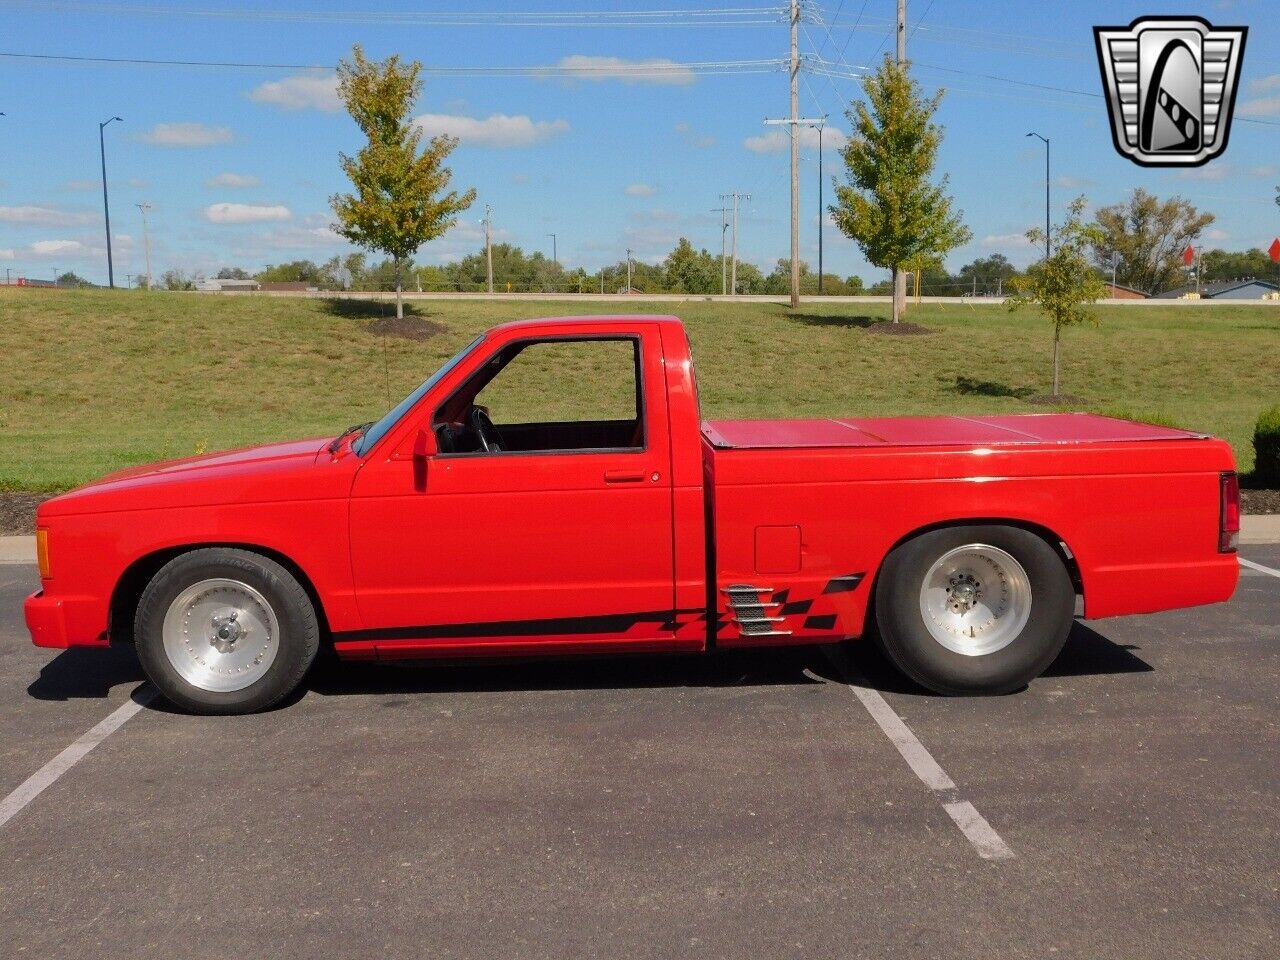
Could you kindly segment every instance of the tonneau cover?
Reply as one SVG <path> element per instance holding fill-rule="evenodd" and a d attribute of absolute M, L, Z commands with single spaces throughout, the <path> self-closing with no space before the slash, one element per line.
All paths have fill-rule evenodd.
<path fill-rule="evenodd" d="M 1084 413 L 1055 413 L 1022 415 L 804 419 L 796 420 L 724 420 L 703 422 L 703 434 L 712 445 L 720 449 L 775 448 L 918 446 L 1002 446 L 1022 444 L 1068 444 L 1205 438 L 1205 434 Z"/>

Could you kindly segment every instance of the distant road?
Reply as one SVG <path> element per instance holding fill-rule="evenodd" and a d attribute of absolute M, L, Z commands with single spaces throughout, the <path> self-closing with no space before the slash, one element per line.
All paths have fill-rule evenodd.
<path fill-rule="evenodd" d="M 743 302 L 788 304 L 788 295 L 741 295 L 735 296 L 658 293 L 647 294 L 553 293 L 518 292 L 510 293 L 456 292 L 426 292 L 404 291 L 404 300 L 452 300 L 630 302 Z M 395 300 L 394 291 L 314 291 L 306 292 L 284 291 L 198 291 L 233 296 L 294 297 L 315 297 L 363 300 Z M 1099 301 L 1099 305 L 1150 306 L 1221 306 L 1252 305 L 1280 307 L 1280 301 L 1218 299 L 1214 300 L 1178 300 L 1154 299 L 1120 299 Z M 890 304 L 891 296 L 853 295 L 808 295 L 801 298 L 804 303 L 863 303 Z M 919 302 L 927 304 L 974 305 L 999 305 L 1006 301 L 1002 297 L 945 297 L 923 296 Z M 908 307 L 916 302 L 914 298 L 908 298 Z"/>

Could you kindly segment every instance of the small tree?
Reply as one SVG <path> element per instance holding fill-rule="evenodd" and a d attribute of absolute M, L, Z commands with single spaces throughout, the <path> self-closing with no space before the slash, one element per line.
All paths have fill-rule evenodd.
<path fill-rule="evenodd" d="M 898 323 L 905 311 L 905 265 L 918 256 L 941 256 L 972 237 L 946 193 L 947 176 L 936 186 L 930 180 L 943 130 L 932 121 L 943 93 L 925 100 L 904 65 L 895 63 L 887 55 L 878 70 L 862 80 L 865 98 L 846 113 L 855 130 L 843 150 L 848 183 L 835 185 L 837 203 L 829 208 L 840 231 L 858 243 L 871 264 L 893 271 L 893 321 Z"/>
<path fill-rule="evenodd" d="M 444 135 L 436 136 L 419 152 L 422 131 L 410 121 L 410 114 L 422 87 L 420 61 L 403 65 L 395 54 L 382 62 L 367 60 L 359 44 L 354 46 L 351 59 L 340 62 L 337 69 L 339 94 L 347 109 L 369 141 L 354 158 L 340 153 L 340 164 L 354 186 L 354 193 L 331 196 L 330 203 L 339 221 L 334 228 L 353 243 L 388 255 L 394 263 L 397 318 L 403 318 L 402 288 L 404 263 L 426 242 L 443 234 L 475 199 L 476 190 L 445 192 L 453 175 L 444 162 L 457 144 L 457 139 Z"/>
<path fill-rule="evenodd" d="M 1098 225 L 1083 223 L 1081 218 L 1087 204 L 1085 197 L 1078 197 L 1069 205 L 1067 220 L 1053 231 L 1051 256 L 1029 267 L 1024 276 L 1013 278 L 1016 294 L 1007 300 L 1010 309 L 1031 305 L 1038 307 L 1054 324 L 1052 398 L 1060 397 L 1060 341 L 1062 327 L 1088 322 L 1096 326 L 1100 322 L 1090 306 L 1106 295 L 1106 288 L 1089 263 L 1088 250 L 1101 240 Z M 1044 232 L 1037 228 L 1026 232 L 1031 245 L 1044 246 Z"/>

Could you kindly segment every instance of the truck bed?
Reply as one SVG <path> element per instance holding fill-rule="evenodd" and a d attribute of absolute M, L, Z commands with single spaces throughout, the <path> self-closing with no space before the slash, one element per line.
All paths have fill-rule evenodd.
<path fill-rule="evenodd" d="M 818 447 L 867 447 L 974 446 L 993 447 L 1024 444 L 1067 444 L 1200 439 L 1206 436 L 1177 429 L 1083 413 L 1050 413 L 1000 416 L 943 416 L 774 420 L 728 420 L 704 422 L 703 435 L 716 449 L 788 449 Z"/>

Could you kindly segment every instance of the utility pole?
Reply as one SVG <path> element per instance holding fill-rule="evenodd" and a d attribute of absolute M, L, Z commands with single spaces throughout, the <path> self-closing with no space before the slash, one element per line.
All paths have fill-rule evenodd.
<path fill-rule="evenodd" d="M 906 25 L 907 19 L 906 0 L 897 0 L 896 33 L 896 64 L 905 69 L 906 61 Z M 900 312 L 905 314 L 906 294 L 906 275 L 900 266 L 895 266 L 892 315 L 893 322 L 900 321 Z"/>
<path fill-rule="evenodd" d="M 790 0 L 790 122 L 791 222 L 790 304 L 793 309 L 799 306 L 799 218 L 800 214 L 799 203 L 798 85 L 800 64 L 798 42 L 798 33 L 800 17 L 800 0 Z M 900 6 L 906 0 L 899 0 Z"/>
<path fill-rule="evenodd" d="M 896 62 L 901 65 L 906 59 L 906 0 L 897 0 L 896 51 Z"/>
<path fill-rule="evenodd" d="M 630 247 L 626 249 L 627 269 L 627 282 L 626 293 L 629 295 L 632 289 L 632 257 L 633 251 Z"/>
<path fill-rule="evenodd" d="M 727 291 L 727 269 L 726 246 L 726 235 L 729 225 L 727 215 L 730 209 L 723 204 L 720 208 L 712 208 L 711 212 L 718 212 L 721 216 L 721 250 L 722 272 L 722 296 L 726 295 Z"/>
<path fill-rule="evenodd" d="M 823 177 L 823 134 L 826 124 L 819 124 L 817 128 L 819 136 L 818 151 L 818 256 L 818 294 L 823 295 L 823 238 L 824 230 Z"/>
<path fill-rule="evenodd" d="M 490 205 L 486 204 L 484 221 L 485 231 L 485 239 L 487 270 L 487 291 L 490 295 L 494 292 L 493 269 L 491 234 L 492 218 Z"/>
<path fill-rule="evenodd" d="M 553 262 L 558 266 L 557 242 L 557 238 L 555 233 L 546 234 L 553 240 Z"/>
<path fill-rule="evenodd" d="M 103 191 L 105 228 L 106 232 L 109 287 L 114 289 L 114 280 L 112 256 L 112 247 L 109 214 L 107 179 L 105 161 L 105 148 L 104 129 L 110 122 L 117 121 L 123 122 L 121 117 L 114 116 L 107 120 L 99 123 L 100 141 L 100 150 Z"/>
<path fill-rule="evenodd" d="M 793 154 L 792 179 L 792 227 L 791 248 L 792 252 L 791 287 L 791 306 L 796 307 L 799 303 L 800 262 L 799 255 L 799 190 L 798 165 L 799 127 L 816 127 L 819 131 L 819 205 L 820 209 L 819 230 L 819 247 L 821 251 L 821 133 L 827 118 L 801 118 L 796 115 L 794 99 L 791 119 L 765 119 L 764 124 L 768 126 L 789 126 Z"/>
<path fill-rule="evenodd" d="M 1036 137 L 1042 140 L 1045 145 L 1045 254 L 1046 262 L 1050 255 L 1050 146 L 1049 139 L 1035 132 L 1027 133 L 1028 137 Z"/>
<path fill-rule="evenodd" d="M 751 199 L 751 195 L 735 192 L 727 194 L 720 194 L 721 200 L 732 199 L 732 251 L 730 261 L 730 273 L 729 292 L 733 295 L 737 295 L 736 275 L 738 240 L 739 202 L 743 199 Z"/>
<path fill-rule="evenodd" d="M 148 213 L 152 206 L 149 201 L 144 201 L 136 205 L 141 213 L 143 225 L 145 260 L 147 289 L 152 290 L 151 248 L 149 236 Z"/>

